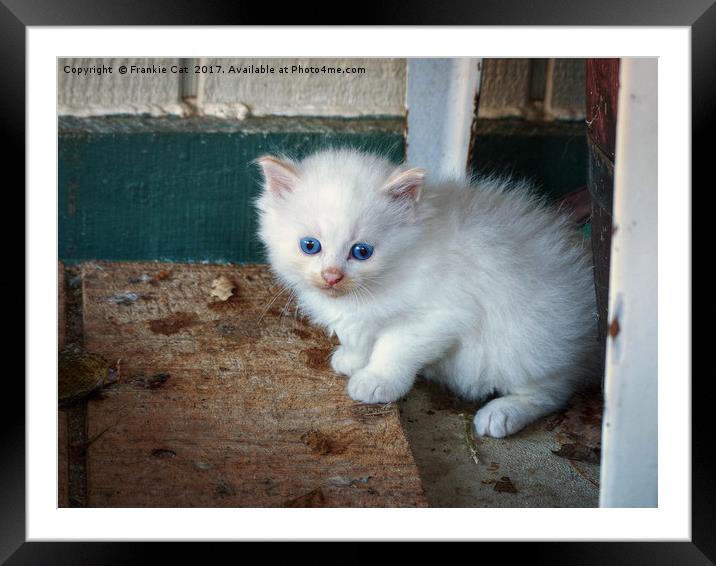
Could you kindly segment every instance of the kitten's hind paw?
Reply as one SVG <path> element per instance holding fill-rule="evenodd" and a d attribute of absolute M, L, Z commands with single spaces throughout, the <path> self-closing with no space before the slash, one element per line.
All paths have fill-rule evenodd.
<path fill-rule="evenodd" d="M 355 351 L 347 349 L 344 345 L 339 345 L 333 352 L 331 359 L 331 366 L 334 371 L 339 374 L 350 376 L 357 370 L 366 365 L 367 361 L 366 357 Z"/>
<path fill-rule="evenodd" d="M 542 415 L 546 414 L 547 410 L 528 402 L 521 396 L 511 395 L 492 400 L 476 412 L 474 421 L 475 431 L 480 436 L 488 436 L 500 438 L 513 434 Z"/>
<path fill-rule="evenodd" d="M 412 384 L 411 382 L 406 384 L 399 380 L 391 379 L 373 372 L 366 369 L 360 369 L 353 374 L 348 383 L 347 388 L 347 392 L 352 399 L 365 403 L 386 403 L 396 401 L 408 392 Z"/>

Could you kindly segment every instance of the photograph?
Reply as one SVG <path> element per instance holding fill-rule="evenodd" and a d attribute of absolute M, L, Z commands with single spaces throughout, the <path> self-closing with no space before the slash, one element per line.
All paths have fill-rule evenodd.
<path fill-rule="evenodd" d="M 708 448 L 708 382 L 691 369 L 691 185 L 705 185 L 705 135 L 712 132 L 716 7 L 694 0 L 674 7 L 577 3 L 569 6 L 420 6 L 355 25 L 258 24 L 247 6 L 185 3 L 104 6 L 96 3 L 0 0 L 0 39 L 7 67 L 0 108 L 7 135 L 7 187 L 25 186 L 25 380 L 7 379 L 0 501 L 0 564 L 121 564 L 211 558 L 205 543 L 262 542 L 265 550 L 292 553 L 305 546 L 270 543 L 344 542 L 348 560 L 364 562 L 367 552 L 406 548 L 368 542 L 456 542 L 483 560 L 524 558 L 556 564 L 707 564 L 713 558 L 713 458 Z M 309 560 L 336 559 L 335 553 L 317 552 Z"/>
<path fill-rule="evenodd" d="M 656 209 L 657 58 L 621 58 L 296 58 L 255 58 L 57 58 L 58 507 L 314 507 L 570 508 L 658 507 L 656 316 L 642 318 L 638 343 L 630 341 L 629 309 L 656 307 Z M 639 268 L 610 283 L 610 265 L 633 261 L 639 257 Z M 620 350 L 641 347 L 651 354 L 635 362 Z M 629 166 L 615 169 L 617 150 L 629 156 Z M 605 396 L 620 401 L 605 413 Z M 640 287 L 639 300 L 629 295 L 631 284 Z M 638 455 L 628 435 L 638 431 Z"/>

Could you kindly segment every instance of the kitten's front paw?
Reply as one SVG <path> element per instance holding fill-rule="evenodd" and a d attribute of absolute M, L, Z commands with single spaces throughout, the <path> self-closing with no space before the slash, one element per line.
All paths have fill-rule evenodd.
<path fill-rule="evenodd" d="M 347 387 L 347 391 L 350 397 L 357 401 L 365 403 L 386 403 L 395 401 L 407 393 L 410 389 L 411 383 L 405 383 L 399 380 L 389 378 L 366 369 L 360 369 L 353 374 L 348 383 Z"/>
<path fill-rule="evenodd" d="M 347 349 L 344 345 L 339 345 L 333 352 L 331 359 L 331 366 L 334 371 L 339 374 L 350 376 L 357 370 L 364 366 L 367 362 L 364 356 L 354 350 Z"/>
<path fill-rule="evenodd" d="M 501 438 L 516 432 L 537 418 L 535 412 L 528 409 L 527 405 L 510 396 L 491 400 L 475 414 L 474 424 L 476 433 L 481 436 L 489 436 L 497 438 Z"/>

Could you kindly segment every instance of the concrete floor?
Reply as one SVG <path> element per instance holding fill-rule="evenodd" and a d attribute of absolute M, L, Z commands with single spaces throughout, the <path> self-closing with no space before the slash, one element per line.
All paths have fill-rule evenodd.
<path fill-rule="evenodd" d="M 584 460 L 597 461 L 601 434 L 601 395 L 598 390 L 577 395 L 565 411 L 542 419 L 511 437 L 500 439 L 472 437 L 472 417 L 481 404 L 465 402 L 434 384 L 419 380 L 414 388 L 400 403 L 401 418 L 419 470 L 430 507 L 598 507 L 599 464 Z M 564 445 L 563 451 L 576 459 L 570 459 L 554 454 Z"/>

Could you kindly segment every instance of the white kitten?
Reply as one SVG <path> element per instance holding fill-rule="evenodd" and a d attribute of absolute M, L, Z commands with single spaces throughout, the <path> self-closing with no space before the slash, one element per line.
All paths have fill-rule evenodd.
<path fill-rule="evenodd" d="M 299 162 L 267 156 L 257 160 L 264 174 L 264 189 L 257 203 L 260 219 L 260 236 L 267 250 L 273 271 L 297 296 L 300 308 L 316 323 L 337 334 L 341 344 L 332 355 L 332 369 L 350 377 L 346 391 L 354 399 L 369 404 L 396 401 L 410 390 L 417 373 L 444 384 L 470 401 L 500 393 L 477 412 L 474 422 L 477 434 L 502 437 L 561 407 L 588 375 L 597 351 L 593 284 L 589 256 L 568 221 L 537 202 L 524 185 L 497 179 L 480 180 L 472 186 L 461 180 L 425 186 L 423 169 L 397 167 L 380 157 L 351 150 L 321 151 Z"/>

